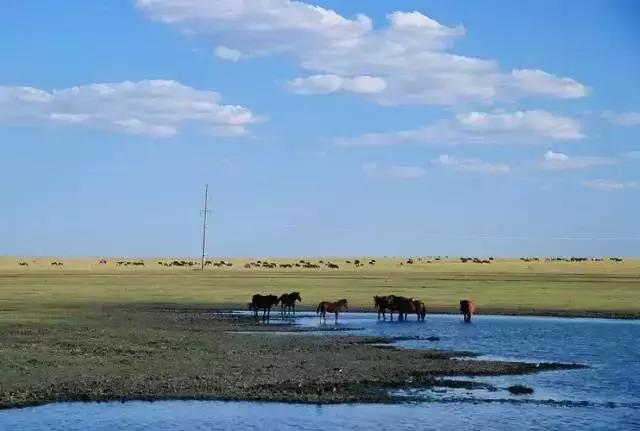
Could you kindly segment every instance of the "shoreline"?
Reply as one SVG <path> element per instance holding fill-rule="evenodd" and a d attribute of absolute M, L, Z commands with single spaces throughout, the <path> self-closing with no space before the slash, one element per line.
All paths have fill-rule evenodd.
<path fill-rule="evenodd" d="M 496 308 L 487 308 L 478 313 L 474 313 L 474 318 L 481 317 L 516 317 L 578 319 L 619 320 L 640 320 L 640 312 L 624 311 L 601 311 L 593 310 L 585 311 L 541 309 L 524 310 L 520 309 Z M 191 304 L 185 303 L 184 306 L 192 306 L 199 309 L 208 309 L 212 311 L 223 313 L 238 313 L 238 315 L 246 310 L 241 307 L 229 307 L 218 304 Z M 435 308 L 427 308 L 427 320 L 429 315 L 461 315 L 457 309 L 441 307 Z M 351 307 L 345 314 L 376 314 L 376 310 L 372 308 L 358 307 Z M 302 305 L 296 308 L 296 314 L 308 313 L 315 316 L 315 308 Z M 270 317 L 280 319 L 280 311 L 275 312 L 275 306 Z M 409 315 L 410 322 L 413 315 Z"/>
<path fill-rule="evenodd" d="M 330 337 L 280 337 L 272 333 L 284 327 L 269 328 L 255 324 L 252 318 L 203 310 L 147 307 L 108 309 L 93 328 L 83 324 L 56 328 L 34 327 L 7 328 L 0 341 L 9 355 L 8 369 L 0 370 L 0 409 L 21 408 L 58 402 L 89 401 L 150 401 L 173 400 L 264 401 L 312 404 L 359 403 L 393 403 L 418 401 L 411 397 L 392 395 L 389 390 L 442 386 L 472 388 L 479 383 L 468 380 L 446 380 L 452 376 L 463 377 L 524 374 L 546 371 L 585 368 L 582 364 L 538 363 L 458 359 L 470 353 L 431 349 L 388 349 L 394 338 L 335 335 Z M 234 330 L 257 330 L 257 334 L 233 334 Z M 144 329 L 134 330 L 139 324 L 145 324 Z"/>
<path fill-rule="evenodd" d="M 613 320 L 640 320 L 640 312 L 620 311 L 584 311 L 562 310 L 546 310 L 542 309 L 528 310 L 521 310 L 494 308 L 488 308 L 479 313 L 474 314 L 474 318 L 481 317 L 499 317 L 503 316 L 512 317 L 537 317 L 544 318 L 548 317 L 572 319 L 590 319 Z M 429 315 L 460 315 L 458 310 L 446 308 L 439 308 L 431 309 L 427 308 L 427 319 Z M 374 314 L 377 312 L 373 308 L 369 309 L 361 307 L 352 307 L 345 313 L 350 314 Z M 237 308 L 229 308 L 212 306 L 213 308 L 222 312 L 233 312 L 244 311 Z M 299 313 L 315 313 L 315 309 L 302 306 L 295 310 Z M 409 315 L 410 321 L 413 315 Z"/>

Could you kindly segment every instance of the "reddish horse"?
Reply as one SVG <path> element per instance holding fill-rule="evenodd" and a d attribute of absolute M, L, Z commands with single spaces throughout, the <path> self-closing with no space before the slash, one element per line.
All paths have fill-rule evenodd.
<path fill-rule="evenodd" d="M 335 323 L 337 323 L 338 317 L 339 312 L 348 310 L 348 303 L 346 299 L 342 299 L 336 302 L 332 302 L 324 301 L 320 302 L 317 308 L 317 314 L 319 314 L 322 320 L 326 321 L 326 316 L 327 312 L 335 314 Z"/>
<path fill-rule="evenodd" d="M 471 321 L 472 316 L 475 312 L 475 304 L 472 300 L 466 299 L 460 301 L 460 311 L 464 316 L 464 322 L 466 323 L 470 323 Z"/>

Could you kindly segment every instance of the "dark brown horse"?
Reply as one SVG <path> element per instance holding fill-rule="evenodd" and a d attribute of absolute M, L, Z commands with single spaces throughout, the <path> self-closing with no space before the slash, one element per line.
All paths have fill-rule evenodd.
<path fill-rule="evenodd" d="M 278 304 L 278 297 L 275 295 L 265 295 L 255 294 L 252 298 L 249 308 L 254 311 L 254 315 L 257 319 L 259 310 L 263 310 L 263 314 L 262 318 L 263 322 L 270 320 L 270 311 L 273 306 Z"/>
<path fill-rule="evenodd" d="M 293 313 L 295 316 L 295 305 L 296 301 L 302 302 L 301 297 L 299 292 L 294 292 L 290 293 L 281 295 L 278 299 L 281 305 L 281 314 L 286 314 Z"/>
<path fill-rule="evenodd" d="M 392 311 L 398 311 L 398 321 L 406 321 L 409 313 L 415 312 L 414 299 L 400 296 L 391 295 L 388 297 L 389 305 Z"/>
<path fill-rule="evenodd" d="M 331 302 L 325 301 L 320 302 L 317 308 L 317 314 L 319 314 L 322 320 L 326 321 L 326 316 L 327 312 L 335 314 L 335 321 L 337 324 L 338 316 L 339 312 L 348 310 L 348 303 L 346 299 L 342 299 L 335 302 Z"/>
<path fill-rule="evenodd" d="M 466 299 L 460 301 L 460 311 L 464 316 L 464 322 L 466 323 L 470 323 L 472 317 L 475 312 L 475 304 L 473 300 Z"/>
<path fill-rule="evenodd" d="M 413 303 L 416 314 L 419 322 L 424 322 L 426 315 L 426 307 L 423 301 L 417 299 L 413 299 Z"/>
<path fill-rule="evenodd" d="M 377 295 L 373 297 L 374 301 L 374 305 L 377 311 L 378 315 L 378 321 L 381 315 L 386 322 L 386 311 L 389 310 L 391 314 L 391 321 L 393 321 L 393 311 L 394 311 L 389 302 L 390 298 L 394 297 L 393 295 L 385 296 L 377 296 Z"/>

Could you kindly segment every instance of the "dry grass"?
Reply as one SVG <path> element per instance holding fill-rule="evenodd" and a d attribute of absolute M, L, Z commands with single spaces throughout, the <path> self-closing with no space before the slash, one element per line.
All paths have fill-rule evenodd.
<path fill-rule="evenodd" d="M 627 259 L 623 262 L 525 262 L 499 259 L 490 265 L 464 264 L 454 260 L 400 266 L 401 258 L 377 258 L 377 265 L 367 265 L 369 258 L 360 258 L 366 265 L 358 269 L 344 263 L 345 258 L 324 258 L 340 265 L 340 270 L 319 269 L 244 269 L 243 265 L 250 259 L 231 259 L 232 268 L 208 268 L 203 271 L 190 268 L 168 268 L 157 264 L 157 260 L 170 261 L 174 259 L 145 258 L 145 267 L 116 267 L 115 262 L 122 259 L 109 259 L 106 265 L 97 264 L 99 259 L 58 259 L 65 264 L 60 268 L 50 268 L 51 258 L 28 259 L 0 258 L 0 306 L 4 311 L 0 316 L 0 320 L 41 318 L 44 310 L 63 310 L 88 304 L 133 303 L 190 303 L 226 308 L 244 308 L 251 295 L 258 292 L 273 293 L 301 291 L 304 306 L 313 307 L 321 300 L 347 298 L 354 309 L 371 309 L 371 297 L 376 294 L 394 293 L 422 298 L 431 311 L 456 311 L 459 299 L 469 297 L 475 300 L 481 312 L 492 312 L 579 315 L 640 315 L 640 259 Z M 300 260 L 292 259 L 267 259 L 279 263 Z M 18 267 L 18 261 L 28 261 L 29 267 Z"/>

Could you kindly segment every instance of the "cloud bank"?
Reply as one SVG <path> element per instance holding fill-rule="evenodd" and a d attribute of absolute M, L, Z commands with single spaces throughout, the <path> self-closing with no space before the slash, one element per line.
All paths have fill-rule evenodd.
<path fill-rule="evenodd" d="M 530 96 L 539 96 L 563 99 L 580 98 L 587 94 L 587 88 L 575 79 L 557 76 L 549 72 L 537 69 L 516 69 L 503 72 L 496 61 L 456 54 L 453 50 L 454 42 L 467 34 L 461 25 L 447 26 L 418 11 L 397 11 L 388 14 L 386 26 L 375 26 L 370 18 L 362 13 L 351 19 L 329 9 L 299 1 L 285 0 L 136 0 L 137 7 L 151 19 L 169 24 L 188 34 L 212 39 L 215 55 L 222 60 L 235 61 L 258 56 L 281 55 L 291 59 L 312 75 L 293 78 L 287 87 L 300 94 L 326 94 L 346 91 L 358 94 L 377 103 L 388 105 L 454 105 L 466 103 L 490 103 Z"/>
<path fill-rule="evenodd" d="M 411 143 L 453 145 L 462 144 L 527 144 L 544 142 L 549 140 L 560 141 L 572 141 L 581 139 L 585 136 L 581 130 L 580 124 L 575 120 L 569 117 L 553 114 L 546 111 L 533 110 L 529 111 L 501 112 L 473 112 L 457 115 L 454 119 L 443 120 L 421 128 L 387 133 L 373 133 L 350 138 L 340 138 L 334 143 L 338 146 L 385 146 Z"/>
<path fill-rule="evenodd" d="M 222 104 L 220 94 L 210 91 L 198 90 L 172 80 L 147 80 L 138 82 L 100 83 L 48 91 L 30 87 L 18 87 L 0 86 L 0 124 L 53 124 L 89 128 L 156 137 L 170 137 L 179 133 L 182 128 L 193 127 L 208 133 L 237 136 L 247 134 L 249 126 L 260 120 L 249 110 L 241 106 Z"/>

